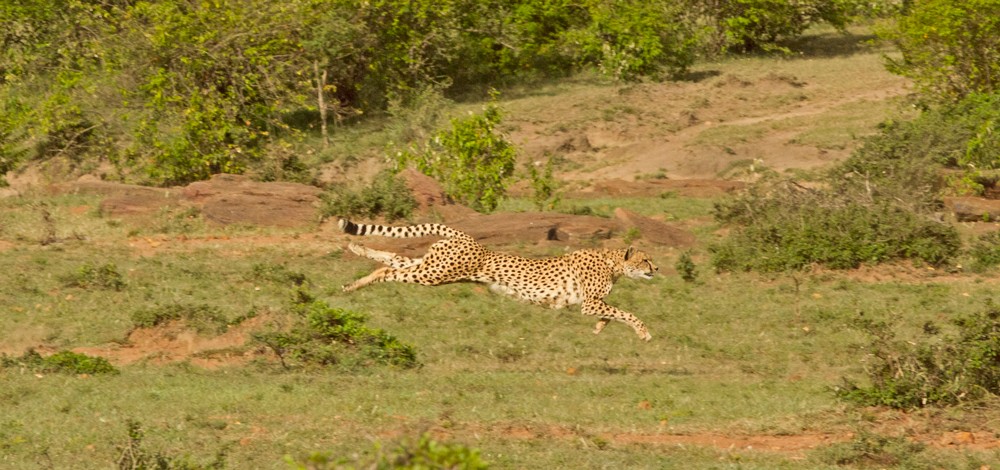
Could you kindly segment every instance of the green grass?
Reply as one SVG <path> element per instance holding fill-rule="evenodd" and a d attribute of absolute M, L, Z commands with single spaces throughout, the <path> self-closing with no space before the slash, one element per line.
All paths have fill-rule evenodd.
<path fill-rule="evenodd" d="M 90 212 L 55 221 L 106 236 L 44 245 L 17 239 L 0 260 L 0 297 L 7 313 L 0 318 L 0 345 L 44 344 L 64 348 L 120 342 L 132 327 L 131 315 L 138 310 L 173 304 L 204 305 L 232 320 L 254 309 L 286 309 L 295 283 L 259 275 L 263 265 L 304 276 L 313 293 L 332 306 L 366 313 L 371 327 L 382 328 L 415 347 L 422 367 L 413 371 L 387 367 L 355 371 L 282 372 L 273 366 L 253 365 L 211 371 L 184 364 L 123 366 L 119 375 L 86 377 L 24 373 L 13 370 L 0 371 L 2 465 L 26 469 L 47 462 L 57 467 L 100 468 L 114 464 L 127 437 L 128 419 L 142 424 L 147 449 L 206 466 L 220 451 L 231 468 L 283 468 L 282 456 L 324 451 L 349 456 L 397 436 L 417 436 L 426 429 L 478 449 L 496 468 L 555 467 L 693 468 L 707 466 L 753 468 L 804 468 L 802 462 L 787 455 L 743 449 L 662 446 L 616 441 L 615 434 L 657 435 L 708 432 L 776 434 L 842 429 L 859 425 L 831 390 L 844 377 L 863 378 L 863 335 L 847 326 L 859 315 L 899 319 L 915 338 L 922 323 L 978 310 L 995 289 L 993 282 L 974 276 L 937 282 L 865 282 L 840 274 L 765 277 L 703 273 L 698 282 L 686 282 L 669 272 L 651 281 L 621 280 L 607 300 L 647 321 L 655 340 L 640 343 L 626 326 L 613 324 L 597 337 L 590 332 L 594 321 L 573 310 L 553 311 L 507 299 L 474 284 L 426 287 L 383 283 L 346 295 L 338 287 L 374 268 L 373 263 L 353 257 L 324 255 L 308 244 L 281 243 L 250 251 L 179 244 L 155 254 L 139 257 L 127 246 L 127 226 L 106 232 L 98 214 Z M 85 263 L 114 263 L 126 279 L 123 290 L 69 287 L 59 277 Z M 641 208 L 646 215 L 669 210 L 681 199 L 666 198 Z M 834 465 L 817 457 L 808 457 L 809 469 Z M 527 429 L 539 438 L 520 438 L 509 429 Z M 672 266 L 674 256 L 656 252 L 662 266 Z"/>

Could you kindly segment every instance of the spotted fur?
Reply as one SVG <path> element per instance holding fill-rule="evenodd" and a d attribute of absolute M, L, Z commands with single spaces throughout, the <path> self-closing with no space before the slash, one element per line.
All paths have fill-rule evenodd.
<path fill-rule="evenodd" d="M 598 317 L 594 332 L 599 334 L 610 321 L 616 320 L 631 326 L 639 337 L 647 341 L 652 338 L 643 322 L 632 314 L 605 303 L 603 299 L 611 292 L 614 281 L 622 275 L 637 279 L 651 279 L 657 268 L 646 254 L 632 248 L 612 250 L 580 250 L 556 257 L 533 259 L 489 251 L 466 233 L 440 224 L 424 224 L 401 227 L 354 223 L 342 218 L 339 223 L 341 230 L 352 235 L 375 235 L 391 237 L 411 237 L 438 236 L 443 238 L 431 245 L 422 258 L 410 258 L 389 252 L 376 250 L 352 243 L 347 247 L 354 253 L 380 262 L 386 265 L 343 288 L 346 293 L 373 283 L 393 281 L 432 286 L 450 282 L 471 281 L 489 284 L 492 290 L 524 300 L 557 309 L 576 304 L 582 305 L 582 314 Z"/>

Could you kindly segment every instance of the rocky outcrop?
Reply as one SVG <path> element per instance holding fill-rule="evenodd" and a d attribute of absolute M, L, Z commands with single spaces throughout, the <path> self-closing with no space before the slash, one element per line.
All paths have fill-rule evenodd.
<path fill-rule="evenodd" d="M 105 196 L 100 205 L 102 214 L 112 217 L 151 217 L 173 209 L 194 209 L 209 222 L 220 225 L 239 224 L 280 227 L 307 227 L 319 221 L 318 205 L 322 190 L 313 186 L 295 183 L 254 181 L 245 176 L 221 174 L 210 179 L 175 188 L 157 188 L 102 181 L 95 178 L 85 178 L 60 186 L 59 191 L 98 194 Z M 446 223 L 471 235 L 487 245 L 505 245 L 523 243 L 559 242 L 568 246 L 600 246 L 607 240 L 628 237 L 630 241 L 676 247 L 687 247 L 694 243 L 694 235 L 670 224 L 623 209 L 616 209 L 612 218 L 551 212 L 531 212 L 480 214 L 451 200 L 435 180 L 413 170 L 406 170 L 401 175 L 418 203 L 415 221 L 434 221 Z M 435 240 L 372 239 L 366 243 L 405 252 L 423 249 Z M 642 183 L 641 192 L 658 191 L 665 187 L 656 184 L 652 190 Z M 613 184 L 623 189 L 622 182 Z"/>

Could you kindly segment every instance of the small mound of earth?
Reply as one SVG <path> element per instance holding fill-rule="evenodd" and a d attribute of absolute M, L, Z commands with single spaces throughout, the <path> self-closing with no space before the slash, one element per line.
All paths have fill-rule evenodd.
<path fill-rule="evenodd" d="M 255 358 L 261 357 L 265 353 L 257 348 L 247 348 L 251 333 L 260 329 L 270 321 L 267 315 L 261 315 L 246 320 L 239 324 L 231 326 L 223 333 L 215 336 L 200 334 L 181 320 L 170 321 L 150 328 L 138 328 L 132 331 L 124 343 L 92 347 L 73 348 L 73 352 L 103 357 L 113 364 L 120 366 L 141 362 L 153 364 L 161 364 L 185 361 L 197 366 L 210 369 L 219 367 L 244 364 Z"/>

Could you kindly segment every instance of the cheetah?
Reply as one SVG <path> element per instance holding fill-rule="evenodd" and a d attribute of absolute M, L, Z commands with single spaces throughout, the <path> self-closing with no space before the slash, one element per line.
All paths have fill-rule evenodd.
<path fill-rule="evenodd" d="M 354 254 L 372 259 L 387 265 L 342 288 L 347 293 L 373 283 L 392 281 L 432 286 L 450 282 L 469 281 L 488 284 L 493 291 L 554 309 L 580 304 L 584 315 L 596 316 L 598 320 L 593 332 L 598 335 L 613 319 L 629 325 L 642 340 L 649 341 L 651 336 L 643 322 L 634 315 L 610 305 L 603 300 L 611 291 L 615 280 L 622 275 L 635 279 L 651 279 L 658 268 L 646 254 L 631 247 L 624 249 L 583 249 L 560 256 L 540 259 L 532 259 L 490 251 L 469 235 L 448 226 L 433 223 L 407 226 L 391 226 L 355 223 L 342 218 L 338 225 L 346 234 L 363 236 L 370 235 L 405 238 L 410 237 L 437 236 L 444 238 L 432 244 L 422 258 L 410 258 L 389 252 L 376 250 L 352 243 L 347 247 Z"/>

